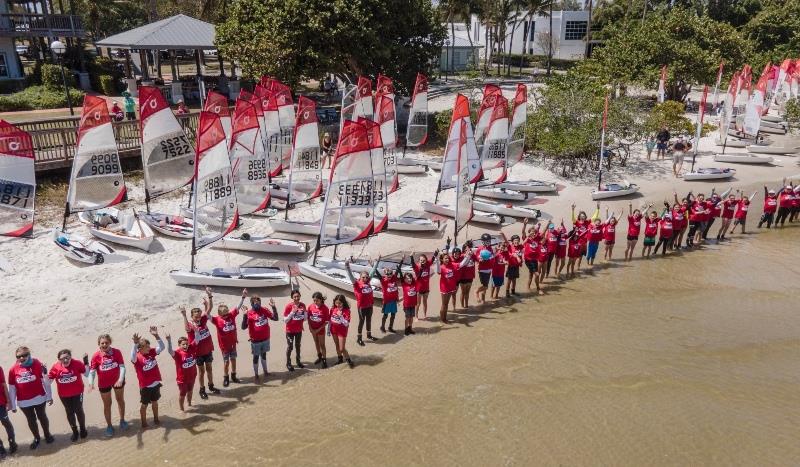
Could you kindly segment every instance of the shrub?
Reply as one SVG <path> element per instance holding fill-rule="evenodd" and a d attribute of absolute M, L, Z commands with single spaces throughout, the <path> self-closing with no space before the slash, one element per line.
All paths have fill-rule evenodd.
<path fill-rule="evenodd" d="M 52 64 L 43 64 L 41 67 L 41 81 L 42 85 L 49 89 L 63 89 L 62 67 Z M 74 88 L 75 86 L 75 80 L 70 70 L 64 68 L 63 70 L 65 74 L 66 80 L 69 87 Z"/>
<path fill-rule="evenodd" d="M 107 57 L 95 57 L 87 63 L 87 68 L 90 78 L 90 83 L 92 88 L 105 94 L 101 80 L 102 76 L 106 75 L 112 77 L 113 91 L 109 94 L 114 94 L 122 90 L 120 86 L 124 74 L 117 65 L 117 62 Z"/>
<path fill-rule="evenodd" d="M 680 102 L 668 100 L 655 106 L 648 117 L 645 125 L 648 131 L 653 132 L 659 131 L 665 125 L 671 134 L 680 134 L 685 133 L 690 135 L 694 135 L 694 125 L 692 121 L 684 116 L 685 109 L 685 105 Z"/>
<path fill-rule="evenodd" d="M 115 82 L 112 76 L 108 75 L 100 75 L 98 78 L 99 87 L 99 91 L 103 94 L 109 96 L 116 94 L 117 88 L 116 90 Z"/>
<path fill-rule="evenodd" d="M 5 96 L 0 96 L 0 111 L 17 111 L 62 108 L 67 106 L 66 97 L 62 89 L 58 90 L 49 89 L 43 86 L 31 86 L 20 92 Z M 70 88 L 70 99 L 74 107 L 80 107 L 84 93 L 74 88 Z"/>

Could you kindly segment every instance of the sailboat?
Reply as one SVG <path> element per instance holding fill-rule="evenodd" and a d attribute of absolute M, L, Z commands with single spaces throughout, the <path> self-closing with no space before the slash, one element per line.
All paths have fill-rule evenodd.
<path fill-rule="evenodd" d="M 406 131 L 406 137 L 402 156 L 397 162 L 398 173 L 403 174 L 422 174 L 426 172 L 429 167 L 417 160 L 406 157 L 406 151 L 409 147 L 413 149 L 425 144 L 428 137 L 428 78 L 424 75 L 418 72 L 415 82 L 411 103 Z"/>
<path fill-rule="evenodd" d="M 271 226 L 274 231 L 315 236 L 319 233 L 319 221 L 311 221 L 289 220 L 289 212 L 291 208 L 302 202 L 310 202 L 320 196 L 323 192 L 321 151 L 319 145 L 318 118 L 316 114 L 316 105 L 314 101 L 305 97 L 301 97 L 298 103 L 297 121 L 295 126 L 296 130 L 294 135 L 287 189 L 287 205 L 283 219 L 273 217 L 270 221 Z"/>
<path fill-rule="evenodd" d="M 157 232 L 171 237 L 189 239 L 193 234 L 193 222 L 185 216 L 151 212 L 150 203 L 154 198 L 181 188 L 190 183 L 194 176 L 194 168 L 195 152 L 183 129 L 158 88 L 150 86 L 140 86 L 139 97 L 141 120 L 141 148 L 144 177 L 146 213 L 140 215 L 141 220 Z"/>
<path fill-rule="evenodd" d="M 469 110 L 469 102 L 465 96 L 457 94 L 454 109 L 452 115 L 441 173 L 434 202 L 425 201 L 421 203 L 424 211 L 443 216 L 454 218 L 458 215 L 457 206 L 438 202 L 441 191 L 458 187 L 459 180 L 457 175 L 460 171 L 460 162 L 462 154 L 465 159 L 464 165 L 467 172 L 467 181 L 471 183 L 478 177 L 480 167 L 476 162 L 472 163 L 472 174 L 470 168 L 470 154 L 477 154 L 472 133 Z M 505 218 L 492 213 L 478 212 L 469 217 L 473 222 L 497 225 L 502 224 Z M 463 141 L 462 143 L 462 128 L 463 128 Z"/>
<path fill-rule="evenodd" d="M 29 133 L 18 128 L 4 120 L 0 120 L 0 235 L 14 237 L 32 237 L 34 222 L 34 208 L 36 184 L 35 179 L 35 156 L 32 139 Z"/>
<path fill-rule="evenodd" d="M 621 184 L 618 183 L 602 184 L 603 162 L 605 147 L 605 135 L 607 124 L 609 97 L 606 93 L 604 104 L 601 135 L 600 149 L 598 157 L 598 184 L 597 189 L 592 191 L 591 196 L 593 200 L 605 199 L 630 195 L 638 191 L 639 187 L 635 184 L 625 181 Z"/>
<path fill-rule="evenodd" d="M 480 154 L 491 117 L 492 111 L 495 106 L 497 96 L 502 96 L 502 91 L 499 86 L 492 84 L 486 84 L 484 87 L 482 100 L 478 112 L 477 120 L 474 133 L 476 145 Z"/>
<path fill-rule="evenodd" d="M 257 109 L 260 103 L 254 104 L 246 93 L 237 99 L 233 119 L 232 138 L 230 143 L 229 154 L 232 170 L 239 214 L 244 215 L 260 212 L 268 208 L 270 200 L 270 179 L 265 148 L 260 132 L 260 126 Z M 295 241 L 244 234 L 237 236 L 229 235 L 222 238 L 214 244 L 214 248 L 271 253 L 305 253 L 309 248 L 308 244 Z"/>
<path fill-rule="evenodd" d="M 84 101 L 84 107 L 79 130 L 79 140 L 74 162 L 68 195 L 68 204 L 70 213 L 78 213 L 78 218 L 82 223 L 87 224 L 92 235 L 102 240 L 143 250 L 148 251 L 154 239 L 154 234 L 151 228 L 141 220 L 135 210 L 132 214 L 122 212 L 112 206 L 126 200 L 126 192 L 114 132 L 105 99 L 87 96 Z M 100 184 L 104 185 L 100 192 L 112 202 L 93 205 Z"/>
<path fill-rule="evenodd" d="M 352 291 L 352 284 L 347 275 L 346 271 L 338 267 L 323 266 L 316 263 L 318 253 L 321 248 L 351 243 L 368 238 L 373 232 L 375 227 L 374 218 L 375 201 L 374 178 L 371 161 L 371 150 L 367 127 L 362 123 L 348 120 L 344 122 L 338 143 L 330 180 L 325 200 L 325 204 L 318 234 L 318 240 L 313 261 L 299 264 L 300 271 L 303 275 L 338 289 L 348 291 Z M 379 299 L 383 298 L 379 286 L 374 286 L 374 296 Z"/>
<path fill-rule="evenodd" d="M 290 87 L 273 78 L 268 81 L 269 85 L 269 89 L 274 97 L 277 108 L 279 128 L 278 149 L 280 155 L 281 167 L 281 172 L 291 164 L 293 137 L 295 128 L 296 118 L 294 105 Z"/>
<path fill-rule="evenodd" d="M 90 264 L 102 264 L 106 255 L 114 253 L 112 248 L 98 241 L 75 234 L 66 232 L 66 223 L 69 215 L 88 210 L 99 209 L 117 204 L 126 199 L 126 190 L 106 102 L 102 98 L 85 95 L 77 139 L 76 151 L 72 167 L 63 221 L 61 230 L 53 229 L 52 236 L 54 243 L 61 248 L 68 259 Z"/>
<path fill-rule="evenodd" d="M 244 287 L 265 287 L 284 286 L 289 284 L 288 275 L 276 267 L 246 267 L 199 269 L 195 268 L 195 256 L 201 248 L 212 244 L 231 232 L 237 226 L 238 218 L 236 191 L 234 185 L 234 177 L 231 166 L 223 127 L 219 116 L 210 112 L 202 111 L 199 118 L 198 127 L 195 182 L 193 188 L 193 206 L 195 226 L 191 252 L 191 268 L 187 270 L 172 270 L 169 275 L 177 284 L 185 285 Z"/>
<path fill-rule="evenodd" d="M 214 113 L 220 117 L 220 121 L 224 131 L 226 140 L 230 141 L 232 137 L 232 121 L 228 104 L 228 98 L 224 95 L 216 91 L 210 91 L 206 98 L 203 110 Z"/>
<path fill-rule="evenodd" d="M 690 181 L 699 180 L 722 179 L 730 178 L 735 174 L 735 170 L 729 169 L 723 169 L 714 167 L 708 168 L 702 168 L 694 169 L 701 136 L 708 92 L 708 86 L 704 86 L 704 89 L 700 103 L 697 120 L 695 140 L 691 168 L 689 172 L 683 174 L 684 180 Z"/>
<path fill-rule="evenodd" d="M 263 132 L 267 156 L 267 160 L 270 177 L 275 177 L 281 174 L 282 170 L 282 152 L 283 148 L 277 102 L 273 93 L 260 83 L 254 87 L 254 95 L 261 103 L 262 112 L 260 123 Z"/>
<path fill-rule="evenodd" d="M 483 145 L 479 147 L 482 179 L 489 183 L 475 190 L 475 196 L 500 200 L 521 201 L 528 199 L 529 194 L 512 190 L 509 190 L 495 186 L 507 180 L 509 131 L 508 101 L 500 94 L 491 95 L 491 100 L 495 103 L 489 114 L 489 120 Z"/>

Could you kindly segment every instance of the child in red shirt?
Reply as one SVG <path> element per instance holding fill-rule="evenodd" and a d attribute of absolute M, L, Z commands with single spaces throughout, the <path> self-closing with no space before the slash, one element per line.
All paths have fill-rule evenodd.
<path fill-rule="evenodd" d="M 237 376 L 237 349 L 238 339 L 236 325 L 236 319 L 247 295 L 247 290 L 243 289 L 239 306 L 230 311 L 228 306 L 223 304 L 218 306 L 218 316 L 214 316 L 210 318 L 211 323 L 213 324 L 217 331 L 218 344 L 223 357 L 224 369 L 223 386 L 227 388 L 232 380 L 235 383 L 241 383 Z"/>
<path fill-rule="evenodd" d="M 505 241 L 498 246 L 498 250 L 494 257 L 494 264 L 492 268 L 492 287 L 490 297 L 495 299 L 499 298 L 499 292 L 504 283 L 504 277 L 506 266 L 508 265 L 510 256 L 508 243 Z"/>
<path fill-rule="evenodd" d="M 313 303 L 308 306 L 308 319 L 309 331 L 314 341 L 318 357 L 314 364 L 322 364 L 323 369 L 328 367 L 327 362 L 327 357 L 325 341 L 325 328 L 330 322 L 330 313 L 329 309 L 325 304 L 325 297 L 319 292 L 314 292 L 312 296 Z"/>
<path fill-rule="evenodd" d="M 285 325 L 287 347 L 286 354 L 286 366 L 289 371 L 294 371 L 291 361 L 292 349 L 294 345 L 297 368 L 305 368 L 301 361 L 301 342 L 303 330 L 303 324 L 307 317 L 307 310 L 305 304 L 300 301 L 301 295 L 299 289 L 293 289 L 290 295 L 292 301 L 286 305 L 283 313 Z"/>
<path fill-rule="evenodd" d="M 192 405 L 192 394 L 197 374 L 196 357 L 196 344 L 190 344 L 187 337 L 181 336 L 178 340 L 178 349 L 173 349 L 171 337 L 168 333 L 166 336 L 167 344 L 167 350 L 174 360 L 176 369 L 176 382 L 179 389 L 179 406 L 181 411 L 185 411 L 185 407 L 184 402 L 187 402 L 190 408 Z"/>
<path fill-rule="evenodd" d="M 147 428 L 146 414 L 148 405 L 151 407 L 155 424 L 160 425 L 158 414 L 158 402 L 161 396 L 160 391 L 162 380 L 156 357 L 164 350 L 164 344 L 160 337 L 156 326 L 150 326 L 150 332 L 157 341 L 157 349 L 152 348 L 149 341 L 135 333 L 133 337 L 133 345 L 130 359 L 134 366 L 140 389 L 140 406 L 141 428 Z"/>
<path fill-rule="evenodd" d="M 214 394 L 220 394 L 220 391 L 213 385 L 213 370 L 212 366 L 214 345 L 208 325 L 210 313 L 213 306 L 213 297 L 210 287 L 205 288 L 206 297 L 203 298 L 203 309 L 197 308 L 192 308 L 191 312 L 190 319 L 186 317 L 186 309 L 181 307 L 180 312 L 184 319 L 185 330 L 190 344 L 196 344 L 197 362 L 200 383 L 199 394 L 202 399 L 209 399 L 205 387 L 205 378 L 207 373 L 208 379 L 208 391 Z"/>
<path fill-rule="evenodd" d="M 403 274 L 402 289 L 403 308 L 405 317 L 405 335 L 415 334 L 412 328 L 414 315 L 418 302 L 418 297 L 417 280 L 412 273 L 408 272 Z"/>
<path fill-rule="evenodd" d="M 389 326 L 388 331 L 392 333 L 396 332 L 393 328 L 396 315 L 398 309 L 399 291 L 398 277 L 401 273 L 401 267 L 399 263 L 395 270 L 387 267 L 383 268 L 383 272 L 375 272 L 381 283 L 382 294 L 383 298 L 382 313 L 382 320 L 380 329 L 383 334 L 387 332 L 386 326 L 387 316 L 389 319 Z"/>
<path fill-rule="evenodd" d="M 75 442 L 88 436 L 85 423 L 85 414 L 83 408 L 83 396 L 84 390 L 83 377 L 89 377 L 89 362 L 88 355 L 83 355 L 83 361 L 73 359 L 69 349 L 60 350 L 57 356 L 58 361 L 51 367 L 48 376 L 50 380 L 56 382 L 57 392 L 66 412 L 68 422 L 72 430 L 71 442 Z"/>

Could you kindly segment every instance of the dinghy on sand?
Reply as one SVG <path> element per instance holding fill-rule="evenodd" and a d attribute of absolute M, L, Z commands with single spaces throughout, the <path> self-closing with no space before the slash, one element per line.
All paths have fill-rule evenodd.
<path fill-rule="evenodd" d="M 495 186 L 490 187 L 489 186 L 482 188 L 477 188 L 475 191 L 475 196 L 486 198 L 511 201 L 523 201 L 533 197 L 536 195 L 529 195 L 529 193 L 525 193 L 513 190 L 509 190 Z"/>
<path fill-rule="evenodd" d="M 735 163 L 752 164 L 768 164 L 773 162 L 773 158 L 771 156 L 751 154 L 716 154 L 713 159 L 717 162 Z"/>
<path fill-rule="evenodd" d="M 696 171 L 683 174 L 683 179 L 688 181 L 695 180 L 702 180 L 725 179 L 733 177 L 736 173 L 736 169 L 724 168 L 698 168 Z"/>
<path fill-rule="evenodd" d="M 491 185 L 485 182 L 477 184 L 479 188 L 486 186 L 493 186 L 500 189 L 511 190 L 524 193 L 539 193 L 556 192 L 557 188 L 556 183 L 530 179 L 532 180 L 507 181 L 496 185 Z"/>
<path fill-rule="evenodd" d="M 605 184 L 601 190 L 593 190 L 591 195 L 593 200 L 606 199 L 630 195 L 639 191 L 638 185 L 625 181 L 621 184 L 613 183 Z"/>
<path fill-rule="evenodd" d="M 749 145 L 745 147 L 749 153 L 760 154 L 783 155 L 793 154 L 797 152 L 799 148 L 793 147 L 778 146 L 755 144 L 757 145 Z"/>
<path fill-rule="evenodd" d="M 60 231 L 53 228 L 51 236 L 54 243 L 63 250 L 65 257 L 71 260 L 88 264 L 104 264 L 105 256 L 116 252 L 112 248 L 98 241 L 78 235 Z"/>
<path fill-rule="evenodd" d="M 97 210 L 85 211 L 79 213 L 78 217 L 81 222 L 89 226 L 89 230 L 92 235 L 102 240 L 117 244 L 136 248 L 147 252 L 154 240 L 154 233 L 147 223 L 141 221 L 135 212 L 131 214 L 121 212 L 117 209 L 109 207 Z"/>
<path fill-rule="evenodd" d="M 421 201 L 422 208 L 427 212 L 447 217 L 454 218 L 456 210 L 451 206 L 447 204 L 436 204 L 426 201 Z M 489 213 L 478 211 L 474 211 L 474 215 L 470 221 L 470 222 L 494 225 L 500 225 L 507 221 L 504 217 L 493 213 Z"/>
<path fill-rule="evenodd" d="M 506 204 L 485 202 L 478 200 L 474 200 L 473 203 L 474 208 L 478 210 L 497 214 L 514 218 L 538 219 L 541 215 L 541 210 L 530 208 L 522 206 L 516 207 Z"/>
<path fill-rule="evenodd" d="M 138 214 L 141 220 L 156 232 L 173 238 L 188 239 L 192 238 L 193 234 L 193 221 L 183 216 L 176 216 L 164 214 L 152 213 L 150 214 Z"/>
<path fill-rule="evenodd" d="M 249 234 L 245 233 L 240 236 L 236 237 L 231 236 L 222 238 L 212 246 L 215 248 L 228 250 L 247 251 L 265 253 L 290 254 L 302 254 L 308 252 L 310 247 L 308 242 L 302 242 L 286 239 L 272 238 L 261 236 L 252 236 Z"/>
<path fill-rule="evenodd" d="M 439 230 L 439 226 L 430 219 L 425 217 L 423 213 L 417 211 L 409 210 L 399 216 L 389 218 L 388 223 L 388 230 L 399 231 L 424 232 L 434 232 Z"/>

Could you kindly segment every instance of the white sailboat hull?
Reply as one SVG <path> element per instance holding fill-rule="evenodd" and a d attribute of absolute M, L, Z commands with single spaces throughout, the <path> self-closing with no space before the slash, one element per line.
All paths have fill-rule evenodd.
<path fill-rule="evenodd" d="M 752 164 L 768 164 L 774 160 L 771 156 L 751 154 L 716 154 L 713 159 L 717 162 Z"/>
<path fill-rule="evenodd" d="M 555 192 L 557 191 L 557 187 L 555 183 L 536 180 L 519 181 L 509 181 L 495 185 L 498 188 L 509 190 L 512 190 L 524 193 L 538 193 Z"/>
<path fill-rule="evenodd" d="M 133 221 L 128 229 L 116 230 L 95 226 L 92 221 L 95 213 L 105 212 L 117 218 L 120 214 L 119 210 L 112 208 L 105 208 L 97 211 L 86 211 L 79 213 L 78 217 L 80 221 L 89 226 L 89 230 L 92 235 L 102 240 L 117 244 L 148 251 L 153 242 L 155 237 L 153 231 L 146 222 L 138 221 Z"/>
<path fill-rule="evenodd" d="M 429 218 L 400 215 L 399 217 L 389 218 L 387 229 L 394 231 L 427 232 L 435 232 L 440 228 Z"/>
<path fill-rule="evenodd" d="M 490 203 L 477 200 L 473 200 L 473 207 L 481 211 L 489 212 L 511 217 L 518 218 L 537 219 L 541 214 L 541 210 L 524 207 L 513 207 L 495 203 Z"/>
<path fill-rule="evenodd" d="M 786 129 L 781 127 L 781 128 L 772 127 L 766 126 L 760 126 L 759 131 L 762 133 L 773 134 L 782 135 L 786 133 Z"/>
<path fill-rule="evenodd" d="M 303 254 L 309 251 L 309 243 L 285 239 L 278 239 L 266 237 L 252 236 L 248 239 L 238 237 L 224 237 L 212 245 L 213 248 L 229 250 L 245 251 L 265 253 L 288 254 Z"/>
<path fill-rule="evenodd" d="M 715 142 L 716 145 L 734 148 L 744 148 L 749 145 L 754 144 L 752 139 L 748 140 L 736 139 L 728 138 L 724 145 L 721 140 L 717 139 Z"/>
<path fill-rule="evenodd" d="M 523 193 L 518 191 L 510 190 L 498 187 L 487 187 L 483 188 L 477 188 L 474 195 L 486 198 L 502 200 L 518 201 L 522 201 L 533 197 L 534 196 L 527 193 Z"/>
<path fill-rule="evenodd" d="M 613 190 L 594 190 L 591 195 L 593 200 L 607 199 L 626 196 L 630 195 L 639 191 L 639 187 L 635 184 L 631 184 L 624 188 Z"/>
<path fill-rule="evenodd" d="M 51 234 L 52 239 L 57 246 L 62 249 L 66 258 L 78 262 L 89 264 L 102 264 L 105 260 L 104 256 L 115 253 L 113 248 L 93 239 L 83 237 L 79 235 L 62 232 L 54 228 Z M 67 239 L 66 245 L 58 241 L 59 236 Z"/>
<path fill-rule="evenodd" d="M 695 172 L 690 172 L 683 175 L 683 179 L 688 181 L 697 180 L 703 180 L 726 179 L 733 177 L 736 173 L 736 169 L 721 169 L 710 168 L 706 169 L 700 169 Z"/>
<path fill-rule="evenodd" d="M 785 131 L 786 127 L 785 124 L 784 124 L 780 122 L 776 122 L 767 120 L 762 117 L 760 124 L 760 129 L 762 130 L 766 128 L 773 128 L 783 130 Z"/>
<path fill-rule="evenodd" d="M 139 214 L 141 221 L 147 224 L 153 231 L 166 236 L 182 239 L 191 239 L 193 236 L 193 220 L 182 216 L 181 223 L 176 223 L 172 220 L 175 216 L 159 213 L 151 213 L 149 214 Z"/>
<path fill-rule="evenodd" d="M 784 155 L 796 153 L 799 148 L 790 148 L 781 146 L 761 145 L 748 145 L 746 148 L 749 153 L 762 154 Z"/>
<path fill-rule="evenodd" d="M 282 219 L 271 218 L 270 223 L 273 231 L 277 232 L 299 234 L 311 236 L 317 236 L 320 232 L 320 225 L 319 221 L 289 221 Z"/>
<path fill-rule="evenodd" d="M 397 173 L 407 175 L 414 174 L 424 174 L 428 169 L 428 165 L 405 165 L 397 164 Z"/>
<path fill-rule="evenodd" d="M 424 211 L 452 218 L 455 218 L 455 210 L 451 206 L 442 204 L 436 204 L 423 200 L 421 204 Z M 503 217 L 493 213 L 483 213 L 475 210 L 473 218 L 469 221 L 472 223 L 478 223 L 494 225 L 498 225 L 502 224 L 504 220 Z"/>
<path fill-rule="evenodd" d="M 316 266 L 310 263 L 300 263 L 299 268 L 302 274 L 306 277 L 317 281 L 338 290 L 352 293 L 353 289 L 353 284 L 349 279 L 345 270 L 334 267 L 326 267 L 319 265 Z M 382 300 L 382 294 L 380 286 L 373 283 L 373 295 L 375 299 Z"/>
<path fill-rule="evenodd" d="M 256 288 L 279 287 L 289 285 L 289 277 L 287 273 L 275 267 L 243 267 L 239 268 L 219 268 L 208 270 L 197 269 L 193 272 L 181 270 L 174 270 L 170 272 L 170 276 L 178 285 L 209 286 L 246 288 Z"/>

